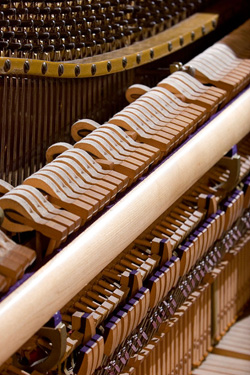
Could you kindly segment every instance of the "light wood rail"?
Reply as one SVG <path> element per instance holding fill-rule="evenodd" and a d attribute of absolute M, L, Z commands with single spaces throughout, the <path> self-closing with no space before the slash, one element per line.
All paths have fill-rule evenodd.
<path fill-rule="evenodd" d="M 250 130 L 250 89 L 248 89 L 217 116 L 203 129 L 175 153 L 149 176 L 85 231 L 0 304 L 0 365 L 6 360 L 45 323 L 48 319 L 77 293 L 158 217 L 196 181 L 222 157 L 231 147 L 242 139 Z"/>

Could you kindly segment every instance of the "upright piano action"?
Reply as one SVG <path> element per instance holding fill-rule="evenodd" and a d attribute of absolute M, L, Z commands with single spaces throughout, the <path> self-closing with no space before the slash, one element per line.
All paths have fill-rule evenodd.
<path fill-rule="evenodd" d="M 249 299 L 249 283 L 250 167 L 250 132 L 249 82 L 250 76 L 249 21 L 191 59 L 186 58 L 182 63 L 173 62 L 171 54 L 190 44 L 211 32 L 219 21 L 217 15 L 211 13 L 195 14 L 188 18 L 201 3 L 181 2 L 165 5 L 163 1 L 140 4 L 125 2 L 39 2 L 7 2 L 1 5 L 3 16 L 0 68 L 2 75 L 2 94 L 0 209 L 1 222 L 0 241 L 0 322 L 1 328 L 0 351 L 0 373 L 4 375 L 74 374 L 87 375 L 136 374 L 187 374 L 201 363 L 233 323 Z M 156 61 L 166 55 L 171 63 L 169 70 L 155 67 Z M 117 103 L 113 105 L 116 94 L 111 98 L 111 81 L 117 86 Z M 250 360 L 243 350 L 239 358 Z M 126 91 L 128 106 L 121 97 Z M 154 72 L 149 70 L 153 60 Z"/>

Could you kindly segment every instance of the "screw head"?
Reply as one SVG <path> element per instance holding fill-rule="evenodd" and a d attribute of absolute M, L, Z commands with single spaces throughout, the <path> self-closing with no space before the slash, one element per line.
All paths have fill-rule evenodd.
<path fill-rule="evenodd" d="M 169 52 L 172 51 L 173 48 L 172 43 L 173 42 L 168 42 L 168 50 Z"/>
<path fill-rule="evenodd" d="M 141 60 L 141 55 L 138 53 L 136 57 L 136 60 L 137 64 L 140 64 Z"/>
<path fill-rule="evenodd" d="M 97 69 L 95 64 L 92 64 L 91 69 L 92 76 L 93 75 L 97 74 L 96 73 L 96 71 Z"/>
<path fill-rule="evenodd" d="M 58 67 L 58 74 L 59 76 L 63 75 L 64 71 L 64 67 L 63 64 L 60 64 Z"/>
<path fill-rule="evenodd" d="M 124 57 L 123 56 L 122 63 L 123 68 L 125 68 L 127 65 L 127 59 L 128 58 Z"/>
<path fill-rule="evenodd" d="M 30 65 L 29 61 L 25 61 L 24 64 L 24 68 L 23 66 L 24 72 L 25 73 L 27 73 L 30 69 Z"/>
<path fill-rule="evenodd" d="M 184 37 L 182 36 L 180 36 L 179 41 L 180 45 L 183 46 L 184 42 Z"/>
<path fill-rule="evenodd" d="M 217 24 L 216 19 L 213 19 L 212 22 L 212 27 L 215 28 L 216 28 Z"/>
<path fill-rule="evenodd" d="M 80 67 L 81 66 L 77 65 L 75 67 L 75 76 L 78 77 L 80 73 Z"/>
<path fill-rule="evenodd" d="M 191 33 L 191 36 L 192 42 L 195 38 L 195 32 L 193 30 Z"/>
<path fill-rule="evenodd" d="M 7 72 L 9 71 L 11 67 L 11 63 L 9 59 L 7 59 L 4 64 L 4 71 Z"/>
<path fill-rule="evenodd" d="M 206 32 L 205 26 L 202 26 L 201 30 L 202 32 L 203 37 L 204 36 Z"/>
<path fill-rule="evenodd" d="M 152 49 L 150 49 L 150 58 L 153 59 L 154 57 L 154 50 Z"/>
<path fill-rule="evenodd" d="M 112 65 L 110 61 L 108 61 L 107 64 L 107 71 L 110 72 L 112 68 Z"/>
<path fill-rule="evenodd" d="M 42 73 L 42 74 L 46 74 L 48 67 L 46 62 L 43 62 L 42 65 L 41 69 Z"/>

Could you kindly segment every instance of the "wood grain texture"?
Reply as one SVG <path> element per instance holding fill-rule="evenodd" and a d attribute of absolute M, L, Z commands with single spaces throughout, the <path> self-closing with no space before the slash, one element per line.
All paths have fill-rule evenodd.
<path fill-rule="evenodd" d="M 0 330 L 1 334 L 0 347 L 0 365 L 41 327 L 50 317 L 76 294 L 142 232 L 211 167 L 236 143 L 240 141 L 250 130 L 250 90 L 247 90 L 224 111 L 219 115 L 153 173 L 127 195 L 54 258 L 1 303 L 0 310 Z"/>

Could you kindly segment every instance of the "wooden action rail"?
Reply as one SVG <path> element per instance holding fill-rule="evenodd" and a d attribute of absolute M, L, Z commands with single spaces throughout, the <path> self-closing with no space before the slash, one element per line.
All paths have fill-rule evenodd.
<path fill-rule="evenodd" d="M 153 236 L 159 236 L 159 231 L 163 230 L 163 236 L 169 236 L 171 244 L 171 248 L 175 249 L 188 235 L 198 223 L 205 214 L 197 211 L 200 207 L 205 208 L 207 205 L 206 201 L 208 194 L 212 194 L 214 199 L 210 198 L 210 203 L 208 209 L 209 214 L 215 213 L 218 201 L 213 194 L 223 194 L 223 189 L 227 189 L 232 190 L 238 181 L 239 167 L 234 163 L 234 159 L 226 161 L 230 169 L 232 164 L 233 170 L 228 173 L 220 167 L 215 170 L 208 173 L 203 183 L 198 184 L 193 192 L 189 193 L 190 197 L 186 194 L 183 198 L 189 205 L 194 207 L 189 216 L 183 222 L 182 217 L 186 213 L 181 211 L 181 206 L 178 210 L 178 220 L 174 217 L 169 221 L 161 221 L 151 234 L 149 232 L 146 240 L 137 243 L 140 249 L 144 251 L 144 247 L 152 247 L 152 252 L 157 254 L 159 251 L 159 243 L 160 239 Z M 5 196 L 4 201 L 9 203 L 8 209 L 11 210 L 12 198 L 15 205 L 20 201 L 15 198 L 21 198 L 25 199 L 31 210 L 31 206 L 38 213 L 43 213 L 43 219 L 49 219 L 55 229 L 58 224 L 67 226 L 69 234 L 78 229 L 80 218 L 71 214 L 66 211 L 56 209 L 44 198 L 42 194 L 32 187 L 28 185 L 24 185 L 14 189 L 2 183 L 2 190 L 9 188 Z M 249 171 L 249 154 L 243 162 L 239 168 L 245 172 L 240 175 L 241 180 Z M 182 258 L 181 267 L 182 269 L 181 274 L 187 272 L 187 263 L 186 256 Z M 144 259 L 140 268 L 145 269 L 145 263 L 149 262 Z M 213 185 L 208 186 L 208 181 L 213 179 Z M 189 269 L 195 262 L 194 259 L 190 261 Z M 46 236 L 49 236 L 47 227 L 45 225 Z M 232 174 L 235 178 L 228 184 Z M 241 148 L 244 152 L 244 145 L 241 141 Z M 32 227 L 35 228 L 37 226 L 31 222 Z M 146 278 L 148 272 L 143 274 Z M 224 157 L 222 164 L 225 165 Z M 152 245 L 149 243 L 153 238 Z M 165 260 L 170 259 L 169 255 Z M 247 145 L 248 140 L 244 141 Z M 13 231 L 14 226 L 10 227 Z M 196 248 L 192 249 L 197 252 Z M 235 221 L 235 218 L 231 220 Z"/>
<path fill-rule="evenodd" d="M 119 265 L 117 259 L 112 262 L 106 270 L 101 274 L 110 280 L 114 280 L 117 284 L 128 286 L 128 277 L 123 273 L 126 271 L 139 270 L 137 281 L 135 276 L 135 291 L 140 282 L 140 277 L 144 280 L 158 264 L 157 255 L 154 259 L 154 254 L 161 254 L 162 261 L 163 263 L 172 257 L 172 253 L 177 247 L 195 228 L 204 217 L 206 209 L 209 215 L 216 213 L 219 200 L 214 194 L 224 196 L 222 186 L 226 186 L 230 190 L 234 189 L 239 180 L 237 176 L 237 168 L 228 173 L 220 167 L 211 170 L 203 180 L 195 185 L 188 194 L 184 195 L 181 201 L 169 211 L 169 213 L 152 225 L 150 230 L 145 232 L 143 236 L 136 240 L 132 250 L 131 249 L 119 256 Z M 242 192 L 236 192 L 232 202 L 233 207 L 225 210 L 226 214 L 222 220 L 222 215 L 218 215 L 210 222 L 211 226 L 204 230 L 195 245 L 191 245 L 177 250 L 177 253 L 181 260 L 178 274 L 183 275 L 193 266 L 202 253 L 206 253 L 209 243 L 215 242 L 215 238 L 220 237 L 224 226 L 227 227 L 233 223 L 240 214 L 244 200 Z M 90 303 L 89 297 L 93 297 L 92 293 L 88 296 L 88 292 L 81 302 L 88 304 L 84 307 L 81 303 L 82 307 L 88 309 L 89 302 L 92 309 L 86 311 L 93 311 L 94 305 Z M 107 318 L 107 311 L 104 316 L 101 312 L 97 318 L 98 324 L 103 320 Z M 231 176 L 231 173 L 236 176 L 233 184 L 228 185 L 228 180 Z M 72 312 L 78 302 L 74 299 L 73 304 L 67 304 Z M 218 226 L 216 220 L 221 221 L 220 226 L 221 229 L 213 230 L 212 226 Z M 69 316 L 64 315 L 64 319 L 70 323 L 71 319 Z M 203 235 L 211 239 L 204 241 L 200 239 Z M 208 186 L 208 181 L 213 179 L 213 185 Z M 233 208 L 234 204 L 238 205 L 237 210 Z M 100 300 L 96 305 L 98 310 Z M 219 187 L 219 192 L 215 188 Z M 151 247 L 151 253 L 148 252 Z M 120 297 L 124 296 L 123 292 Z M 172 274 L 173 283 L 174 278 Z"/>
<path fill-rule="evenodd" d="M 206 210 L 209 215 L 217 212 L 217 206 L 216 197 L 210 193 L 216 193 L 216 191 L 212 186 L 205 189 L 205 185 L 201 183 L 197 183 L 188 194 L 184 195 L 182 200 L 160 219 L 152 225 L 150 230 L 145 232 L 144 235 L 135 241 L 132 248 L 124 252 L 116 259 L 101 273 L 109 284 L 113 279 L 116 284 L 116 295 L 118 285 L 131 286 L 133 292 L 143 280 L 147 278 L 148 274 L 152 272 L 159 262 L 159 254 L 161 257 L 161 263 L 168 261 L 172 257 L 172 253 L 189 235 L 204 218 Z M 172 282 L 181 275 L 185 275 L 201 255 L 207 251 L 210 243 L 214 242 L 216 238 L 221 236 L 224 226 L 228 226 L 228 220 L 229 210 L 226 210 L 226 215 L 217 215 L 211 222 L 209 228 L 205 229 L 199 239 L 198 243 L 199 249 L 195 246 L 190 246 L 190 249 L 176 250 L 181 260 L 178 271 L 175 276 L 171 276 Z M 69 310 L 73 311 L 81 299 L 81 306 L 86 309 L 90 308 L 89 312 L 94 310 L 95 304 L 91 303 L 89 299 L 94 294 L 81 294 L 83 298 L 75 299 L 67 305 Z M 239 205 L 237 209 L 232 209 L 233 212 L 230 224 L 236 220 L 242 210 L 244 201 L 242 192 L 238 192 L 235 196 L 233 204 Z M 140 271 L 134 277 L 133 284 L 129 280 L 129 273 L 133 270 Z M 108 311 L 103 315 L 99 312 L 98 324 L 107 317 Z M 65 320 L 71 323 L 71 317 L 64 315 Z M 211 239 L 201 240 L 202 235 Z M 124 297 L 124 290 L 120 295 L 119 299 Z M 97 311 L 100 306 L 98 301 L 96 304 Z M 101 289 L 101 283 L 99 279 L 99 284 L 98 288 Z M 216 230 L 212 229 L 213 226 L 217 226 Z M 62 310 L 67 314 L 67 309 Z M 219 227 L 217 221 L 220 221 Z M 164 249 L 161 247 L 164 243 Z M 110 307 L 112 311 L 114 307 Z"/>
<path fill-rule="evenodd" d="M 246 91 L 242 96 L 229 106 L 227 111 L 220 114 L 205 128 L 201 130 L 198 134 L 172 156 L 150 176 L 130 193 L 128 199 L 123 199 L 103 216 L 105 220 L 98 220 L 59 254 L 33 276 L 8 298 L 1 303 L 0 316 L 3 327 L 1 327 L 3 336 L 10 338 L 15 336 L 15 340 L 10 340 L 11 346 L 2 345 L 1 350 L 1 361 L 6 359 L 25 341 L 60 308 L 98 273 L 137 236 L 185 191 L 229 149 L 249 132 L 249 108 L 248 103 L 250 91 Z M 16 337 L 15 330 L 16 324 L 15 311 L 27 329 Z M 119 242 L 114 247 L 114 240 L 116 236 L 117 226 L 121 221 L 123 217 L 122 226 L 126 228 L 126 233 L 121 232 Z M 102 239 L 101 251 L 105 253 L 105 257 L 100 256 L 100 247 L 99 240 L 96 236 L 96 229 Z M 32 309 L 35 319 L 30 321 L 27 311 Z M 131 225 L 131 220 L 127 217 L 134 217 L 139 226 Z M 235 130 L 234 122 L 236 118 L 242 125 Z M 238 119 L 236 110 L 241 110 L 242 116 Z M 189 169 L 192 165 L 192 176 L 190 176 Z M 39 304 L 39 313 L 34 312 Z M 68 278 L 72 281 L 68 288 Z M 56 300 L 53 296 L 55 292 L 58 296 Z M 181 172 L 182 180 L 181 185 L 179 178 Z M 150 191 L 150 195 L 146 195 L 146 190 Z M 107 224 L 109 228 L 109 235 L 107 235 Z M 17 302 L 18 309 L 13 308 Z M 199 157 L 199 165 L 195 162 Z M 11 297 L 11 309 L 9 302 Z M 177 171 L 175 165 L 179 166 Z M 170 178 L 172 183 L 168 184 Z M 65 291 L 65 281 L 67 286 Z M 19 302 L 21 297 L 22 303 Z"/>

